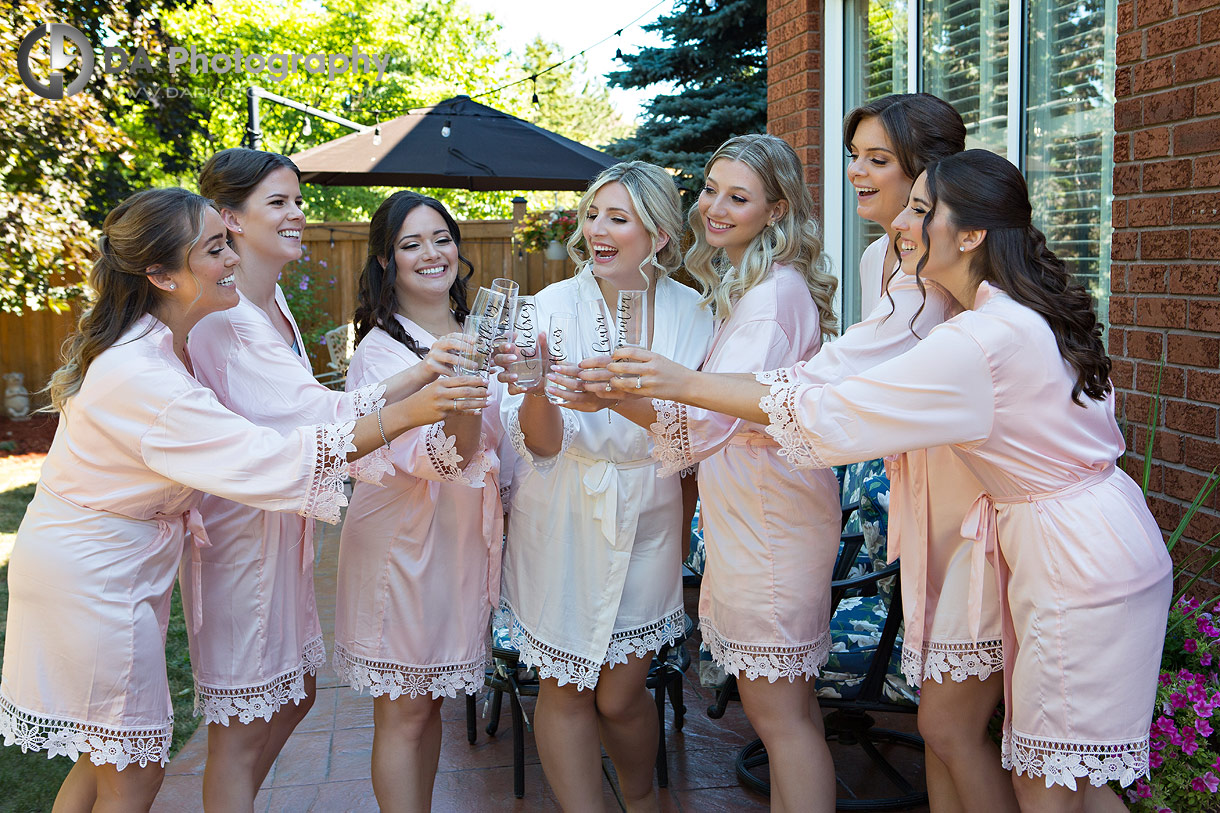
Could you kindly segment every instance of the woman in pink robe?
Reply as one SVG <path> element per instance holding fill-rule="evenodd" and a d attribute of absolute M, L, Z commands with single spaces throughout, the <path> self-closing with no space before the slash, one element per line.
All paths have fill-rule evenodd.
<path fill-rule="evenodd" d="M 830 581 L 840 535 L 841 511 L 837 480 L 829 468 L 794 473 L 779 456 L 780 448 L 761 425 L 668 401 L 627 400 L 614 408 L 651 432 L 659 476 L 669 476 L 700 463 L 698 473 L 708 560 L 700 591 L 700 631 L 716 662 L 735 677 L 747 717 L 768 749 L 773 799 L 778 808 L 832 811 L 834 804 L 834 771 L 812 682 L 827 659 L 830 645 Z M 815 354 L 836 328 L 832 304 L 836 281 L 823 270 L 822 249 L 800 160 L 788 144 L 775 136 L 747 135 L 730 138 L 708 160 L 703 189 L 688 218 L 695 238 L 684 263 L 721 321 L 701 370 L 730 373 L 790 366 Z M 590 381 L 605 380 L 591 371 L 584 374 Z"/>
<path fill-rule="evenodd" d="M 390 445 L 391 476 L 378 488 L 358 483 L 342 529 L 336 591 L 335 670 L 356 692 L 369 691 L 373 698 L 372 782 L 382 810 L 429 811 L 441 744 L 441 707 L 444 699 L 474 694 L 483 686 L 490 614 L 498 604 L 503 523 L 496 450 L 501 437 L 498 395 L 483 416 L 468 416 L 412 430 Z M 405 190 L 383 201 L 371 220 L 368 258 L 360 280 L 355 321 L 359 341 L 346 378 L 351 391 L 422 366 L 437 337 L 458 329 L 467 316 L 466 282 L 474 268 L 460 253 L 461 230 L 438 200 Z"/>
<path fill-rule="evenodd" d="M 1165 544 L 1136 484 L 1114 464 L 1124 444 L 1115 419 L 1106 357 L 1090 299 L 1034 229 L 1024 179 L 1013 166 L 992 152 L 971 150 L 930 165 L 914 186 L 908 208 L 896 219 L 903 267 L 937 281 L 968 310 L 943 324 L 907 353 L 837 385 L 806 385 L 775 372 L 759 376 L 769 386 L 690 373 L 662 360 L 609 365 L 619 375 L 643 375 L 643 389 L 680 390 L 683 400 L 757 420 L 765 416 L 792 463 L 814 467 L 925 447 L 950 444 L 984 486 L 962 528 L 974 542 L 968 604 L 973 627 L 980 625 L 984 557 L 991 557 L 1001 598 L 1006 704 L 1004 751 L 1022 811 L 1125 810 L 1106 782 L 1128 785 L 1148 771 L 1149 733 L 1172 580 Z"/>
<path fill-rule="evenodd" d="M 315 671 L 325 657 L 313 590 L 314 520 L 277 512 L 270 512 L 207 494 L 199 506 L 212 545 L 191 547 L 180 568 L 184 604 L 191 610 L 188 631 L 197 710 L 208 724 L 208 752 L 203 785 L 204 804 L 221 809 L 248 807 L 291 732 L 308 712 L 315 694 Z M 435 343 L 429 363 L 340 394 L 314 379 L 303 339 L 277 281 L 285 265 L 302 257 L 301 233 L 305 223 L 297 168 L 288 158 L 272 153 L 236 148 L 214 154 L 201 171 L 200 191 L 217 202 L 241 261 L 236 273 L 239 304 L 204 317 L 189 335 L 196 377 L 214 391 L 222 404 L 256 424 L 283 432 L 313 422 L 344 422 L 372 412 L 385 398 L 393 402 L 429 383 L 458 358 L 443 352 L 454 340 Z"/>
<path fill-rule="evenodd" d="M 470 378 L 446 380 L 356 421 L 300 427 L 285 433 L 257 426 L 227 410 L 192 375 L 186 334 L 202 316 L 237 304 L 233 273 L 238 262 L 220 216 L 203 197 L 178 189 L 141 191 L 107 216 L 90 282 L 98 298 L 82 318 L 64 365 L 48 388 L 61 420 L 34 497 L 21 524 L 9 567 L 10 595 L 3 677 L 0 681 L 0 729 L 6 744 L 68 757 L 76 762 L 57 796 L 56 811 L 127 811 L 149 809 L 163 777 L 172 731 L 172 713 L 164 662 L 165 633 L 173 582 L 185 544 L 209 544 L 197 508 L 202 489 L 263 508 L 338 522 L 348 459 L 377 448 L 408 429 L 438 419 L 458 408 L 454 399 L 472 396 L 480 404 L 486 391 Z"/>

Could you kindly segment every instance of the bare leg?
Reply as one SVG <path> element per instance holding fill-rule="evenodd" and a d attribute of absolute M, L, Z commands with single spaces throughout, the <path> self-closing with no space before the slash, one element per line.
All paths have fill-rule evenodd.
<path fill-rule="evenodd" d="M 81 755 L 76 761 L 61 786 L 54 801 L 52 813 L 87 813 L 92 810 L 97 798 L 97 783 L 94 768 L 87 755 Z"/>
<path fill-rule="evenodd" d="M 571 682 L 560 687 L 554 679 L 542 679 L 535 709 L 535 737 L 544 773 L 562 809 L 574 813 L 583 813 L 603 810 L 601 770 L 601 749 L 598 733 L 598 715 L 593 691 L 578 691 Z"/>
<path fill-rule="evenodd" d="M 316 700 L 316 676 L 306 673 L 304 677 L 305 698 L 298 704 L 294 703 L 285 704 L 272 718 L 270 733 L 254 767 L 255 788 L 260 787 L 293 731 L 308 714 Z"/>
<path fill-rule="evenodd" d="M 1016 813 L 1018 806 L 1008 771 L 1003 769 L 999 749 L 986 734 L 987 725 L 1003 692 L 1003 675 L 997 673 L 984 680 L 971 678 L 959 683 L 945 677 L 940 684 L 930 679 L 923 681 L 918 714 L 918 728 L 926 743 L 930 806 L 935 813 L 982 810 L 991 813 Z"/>
<path fill-rule="evenodd" d="M 374 739 L 372 753 L 372 780 L 375 796 L 381 809 L 417 813 L 427 813 L 430 809 L 437 762 L 440 746 L 440 699 L 434 700 L 426 695 L 390 700 L 387 694 L 374 699 Z"/>
<path fill-rule="evenodd" d="M 652 658 L 651 654 L 644 657 L 628 657 L 628 663 L 602 668 L 595 694 L 599 728 L 603 745 L 615 768 L 628 813 L 643 813 L 659 810 L 653 782 L 653 776 L 659 745 L 658 721 L 655 703 L 645 684 Z"/>
<path fill-rule="evenodd" d="M 117 770 L 114 765 L 92 766 L 98 791 L 97 800 L 93 808 L 93 813 L 130 813 L 149 810 L 164 779 L 165 768 L 155 763 L 150 763 L 144 768 L 130 764 L 121 771 Z"/>
<path fill-rule="evenodd" d="M 1046 788 L 1043 777 L 1018 776 L 1014 773 L 1012 780 L 1022 813 L 1125 813 L 1127 808 L 1110 788 L 1091 786 L 1087 778 L 1077 778 L 1078 790 L 1074 791 L 1061 785 Z"/>
<path fill-rule="evenodd" d="M 835 776 L 833 764 L 821 722 L 821 715 L 809 681 L 780 679 L 772 684 L 765 679 L 748 680 L 740 676 L 737 685 L 747 717 L 767 749 L 771 780 L 772 811 L 814 811 L 832 813 L 835 803 Z"/>
<path fill-rule="evenodd" d="M 208 753 L 203 782 L 203 805 L 207 813 L 251 813 L 260 782 L 255 776 L 256 765 L 270 738 L 273 723 L 258 718 L 245 725 L 233 718 L 227 726 L 217 723 L 208 724 Z"/>

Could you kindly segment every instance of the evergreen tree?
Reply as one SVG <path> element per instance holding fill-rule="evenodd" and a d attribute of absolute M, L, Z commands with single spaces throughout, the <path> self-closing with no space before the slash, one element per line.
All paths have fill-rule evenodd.
<path fill-rule="evenodd" d="M 645 27 L 660 34 L 668 44 L 664 47 L 648 48 L 621 57 L 627 69 L 607 74 L 611 85 L 626 88 L 643 88 L 667 83 L 674 91 L 660 94 L 652 100 L 635 135 L 612 143 L 607 150 L 626 159 L 646 160 L 679 171 L 679 183 L 686 194 L 697 190 L 705 162 L 721 143 L 733 135 L 766 131 L 766 0 L 679 0 L 673 13 Z"/>

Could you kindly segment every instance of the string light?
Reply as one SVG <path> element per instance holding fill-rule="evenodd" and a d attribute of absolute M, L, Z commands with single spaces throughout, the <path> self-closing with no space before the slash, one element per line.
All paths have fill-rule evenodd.
<path fill-rule="evenodd" d="M 535 105 L 540 105 L 540 99 L 537 92 L 537 75 L 535 75 L 530 77 L 530 78 L 533 83 L 533 92 L 531 101 Z"/>
<path fill-rule="evenodd" d="M 448 138 L 451 133 L 451 121 L 447 119 L 441 129 L 441 134 L 443 138 Z"/>
<path fill-rule="evenodd" d="M 310 116 L 306 115 L 304 119 L 304 125 L 302 131 L 302 135 L 307 137 L 312 135 L 311 118 Z"/>

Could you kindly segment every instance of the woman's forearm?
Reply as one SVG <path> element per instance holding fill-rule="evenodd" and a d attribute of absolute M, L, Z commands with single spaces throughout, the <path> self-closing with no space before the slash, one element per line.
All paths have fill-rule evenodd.
<path fill-rule="evenodd" d="M 549 402 L 545 397 L 526 394 L 519 408 L 518 419 L 526 446 L 532 454 L 545 458 L 554 456 L 561 451 L 563 438 L 563 422 L 559 407 Z"/>
<path fill-rule="evenodd" d="M 769 387 L 756 381 L 753 374 L 723 374 L 692 372 L 682 390 L 673 394 L 673 399 L 682 403 L 765 425 L 770 423 L 769 416 L 760 406 L 760 400 L 770 392 Z"/>

